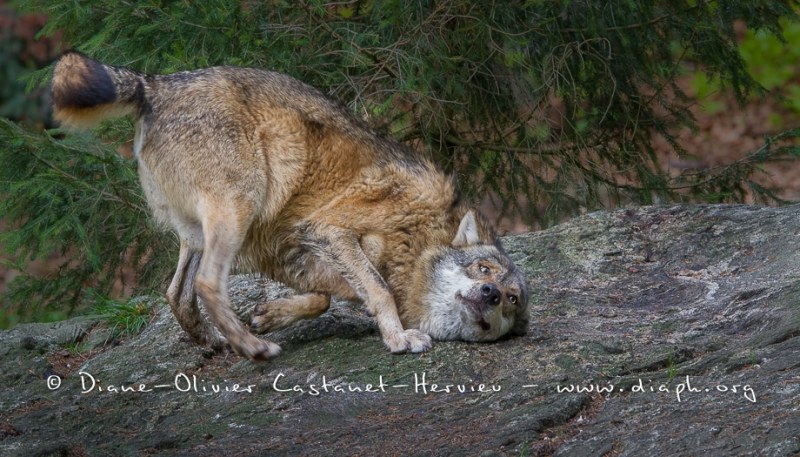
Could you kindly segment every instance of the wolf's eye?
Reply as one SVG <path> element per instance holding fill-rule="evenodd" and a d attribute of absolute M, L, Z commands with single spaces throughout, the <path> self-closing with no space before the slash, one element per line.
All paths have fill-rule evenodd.
<path fill-rule="evenodd" d="M 483 274 L 488 274 L 490 273 L 490 269 L 487 267 L 483 265 L 479 265 L 479 271 Z"/>
<path fill-rule="evenodd" d="M 509 297 L 508 297 L 511 304 L 516 305 L 518 302 L 518 297 L 514 295 L 509 295 Z"/>

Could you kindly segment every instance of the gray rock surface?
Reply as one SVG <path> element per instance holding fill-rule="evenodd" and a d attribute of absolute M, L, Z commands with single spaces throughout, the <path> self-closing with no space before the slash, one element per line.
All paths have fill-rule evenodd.
<path fill-rule="evenodd" d="M 108 329 L 96 318 L 86 317 L 55 324 L 28 324 L 0 333 L 0 455 L 41 456 L 162 455 L 320 455 L 525 456 L 798 455 L 800 448 L 800 205 L 776 209 L 741 206 L 652 207 L 590 214 L 545 231 L 506 238 L 506 247 L 535 285 L 529 335 L 490 344 L 439 342 L 424 355 L 390 355 L 382 346 L 374 324 L 359 306 L 338 301 L 321 319 L 303 322 L 269 337 L 283 345 L 284 353 L 272 362 L 256 364 L 231 355 L 217 355 L 188 343 L 161 299 L 152 323 L 140 335 L 108 344 Z M 288 292 L 259 278 L 237 277 L 230 288 L 235 305 L 243 317 L 259 301 Z"/>

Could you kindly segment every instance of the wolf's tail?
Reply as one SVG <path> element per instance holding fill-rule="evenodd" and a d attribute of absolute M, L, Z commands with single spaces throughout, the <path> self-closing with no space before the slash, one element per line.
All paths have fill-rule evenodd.
<path fill-rule="evenodd" d="M 119 117 L 132 114 L 140 117 L 146 105 L 145 90 L 148 76 L 130 69 L 105 65 L 78 52 L 71 51 L 64 54 L 55 65 L 52 81 L 52 95 L 55 119 L 70 127 L 89 127 L 107 118 Z"/>

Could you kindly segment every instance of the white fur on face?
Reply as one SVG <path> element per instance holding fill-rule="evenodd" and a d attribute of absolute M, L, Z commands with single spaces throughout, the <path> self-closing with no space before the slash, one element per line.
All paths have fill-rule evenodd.
<path fill-rule="evenodd" d="M 482 282 L 468 277 L 464 268 L 453 260 L 454 259 L 440 261 L 434 272 L 433 288 L 428 295 L 429 315 L 421 323 L 421 330 L 440 340 L 449 340 L 460 339 L 470 341 L 488 341 L 495 340 L 507 333 L 513 324 L 513 315 L 507 317 L 503 312 L 503 304 L 488 308 L 483 306 L 483 312 L 477 311 L 475 307 L 470 305 L 470 300 L 479 300 Z M 484 326 L 488 323 L 488 328 L 482 328 L 481 319 Z"/>

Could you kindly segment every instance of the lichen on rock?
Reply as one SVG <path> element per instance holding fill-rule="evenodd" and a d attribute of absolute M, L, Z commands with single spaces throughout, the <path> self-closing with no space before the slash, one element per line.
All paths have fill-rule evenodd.
<path fill-rule="evenodd" d="M 384 350 L 373 321 L 358 304 L 336 301 L 326 314 L 268 336 L 285 347 L 282 356 L 265 363 L 253 363 L 231 355 L 218 355 L 188 342 L 163 301 L 153 322 L 140 334 L 83 355 L 64 352 L 64 347 L 97 340 L 104 325 L 91 316 L 53 324 L 25 324 L 0 334 L 0 455 L 373 455 L 696 455 L 796 455 L 800 444 L 800 207 L 766 208 L 746 206 L 681 206 L 635 208 L 589 214 L 547 230 L 504 238 L 505 248 L 531 279 L 533 293 L 530 330 L 527 336 L 486 344 L 438 341 L 428 353 L 396 356 Z M 258 303 L 289 292 L 262 278 L 239 276 L 231 279 L 231 301 L 243 318 Z"/>

